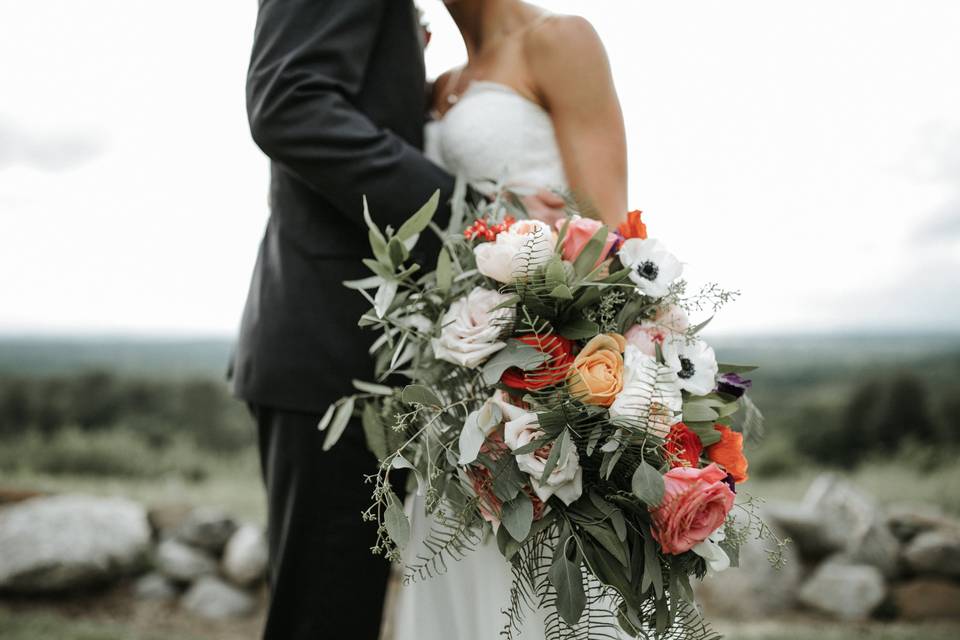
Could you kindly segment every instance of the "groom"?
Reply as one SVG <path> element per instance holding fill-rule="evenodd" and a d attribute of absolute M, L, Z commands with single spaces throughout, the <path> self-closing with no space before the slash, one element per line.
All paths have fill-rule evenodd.
<path fill-rule="evenodd" d="M 443 205 L 437 216 L 442 223 L 455 180 L 420 154 L 426 108 L 422 33 L 412 0 L 261 0 L 247 85 L 248 114 L 253 138 L 271 160 L 270 215 L 249 290 L 232 369 L 234 393 L 248 403 L 257 422 L 262 469 L 267 492 L 271 599 L 263 638 L 270 640 L 338 638 L 377 639 L 389 564 L 369 551 L 376 539 L 375 527 L 361 522 L 360 513 L 370 502 L 370 489 L 362 477 L 375 471 L 376 461 L 366 450 L 359 424 L 352 424 L 331 452 L 322 452 L 318 419 L 333 401 L 352 392 L 351 379 L 372 380 L 373 366 L 367 351 L 373 336 L 358 329 L 357 320 L 368 306 L 363 297 L 341 286 L 342 281 L 369 276 L 361 261 L 369 252 L 361 202 L 365 195 L 377 224 L 397 227 L 439 188 Z M 549 200 L 526 202 L 532 213 L 551 214 Z M 433 267 L 436 250 L 418 256 L 426 267 Z"/>

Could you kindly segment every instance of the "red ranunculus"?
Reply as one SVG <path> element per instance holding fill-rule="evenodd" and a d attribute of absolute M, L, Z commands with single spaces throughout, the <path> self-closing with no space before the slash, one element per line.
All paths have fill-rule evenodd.
<path fill-rule="evenodd" d="M 699 437 L 682 422 L 672 426 L 665 443 L 665 450 L 669 454 L 672 467 L 686 466 L 698 468 L 703 447 Z"/>
<path fill-rule="evenodd" d="M 526 334 L 516 339 L 549 355 L 550 359 L 535 370 L 525 371 L 517 367 L 513 367 L 505 371 L 500 381 L 511 388 L 527 390 L 539 390 L 562 382 L 566 377 L 573 360 L 573 341 L 554 335 L 541 336 L 534 334 Z"/>

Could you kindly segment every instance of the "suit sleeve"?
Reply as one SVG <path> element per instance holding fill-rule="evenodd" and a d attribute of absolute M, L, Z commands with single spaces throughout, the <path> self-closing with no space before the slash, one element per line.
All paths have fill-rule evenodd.
<path fill-rule="evenodd" d="M 362 196 L 366 196 L 375 219 L 381 224 L 399 224 L 420 207 L 438 187 L 444 207 L 448 206 L 454 183 L 453 177 L 426 159 L 421 152 L 391 132 L 377 126 L 351 103 L 363 86 L 365 70 L 382 24 L 386 3 L 399 0 L 261 0 L 247 85 L 247 108 L 252 137 L 265 154 L 305 182 L 344 215 L 362 225 Z"/>

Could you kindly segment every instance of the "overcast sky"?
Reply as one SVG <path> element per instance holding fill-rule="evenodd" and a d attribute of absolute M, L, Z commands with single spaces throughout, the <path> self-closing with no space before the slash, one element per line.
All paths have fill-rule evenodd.
<path fill-rule="evenodd" d="M 960 26 L 960 2 L 949 0 L 748 0 L 662 2 L 623 0 L 543 0 L 542 6 L 590 18 L 607 45 L 628 123 L 631 207 L 644 209 L 648 228 L 686 262 L 693 281 L 718 280 L 744 295 L 714 323 L 721 331 L 960 328 Z M 0 313 L 0 332 L 234 333 L 266 216 L 267 162 L 249 138 L 243 103 L 243 86 L 257 3 L 234 0 L 0 0 Z M 461 61 L 465 55 L 440 0 L 422 0 L 435 32 L 426 60 L 432 76 Z"/>

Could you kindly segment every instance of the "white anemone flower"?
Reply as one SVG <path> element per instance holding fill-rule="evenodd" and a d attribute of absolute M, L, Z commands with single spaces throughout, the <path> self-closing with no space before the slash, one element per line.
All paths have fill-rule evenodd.
<path fill-rule="evenodd" d="M 678 340 L 676 346 L 676 354 L 679 361 L 679 367 L 677 371 L 680 387 L 692 394 L 700 396 L 710 394 L 715 388 L 716 377 L 718 373 L 718 366 L 714 350 L 702 340 L 697 340 L 691 343 L 684 340 Z"/>
<path fill-rule="evenodd" d="M 630 278 L 642 293 L 651 297 L 660 298 L 668 294 L 670 285 L 682 274 L 683 265 L 675 256 L 671 254 L 661 242 L 655 239 L 648 239 L 630 238 L 625 241 L 619 251 L 619 259 L 624 266 L 630 269 Z"/>

